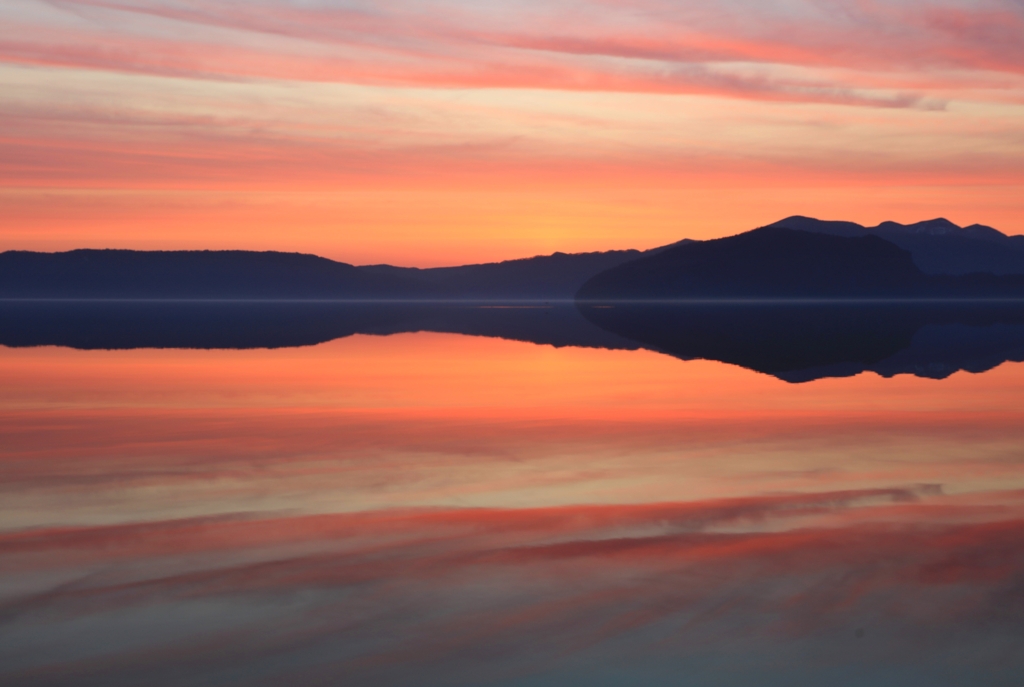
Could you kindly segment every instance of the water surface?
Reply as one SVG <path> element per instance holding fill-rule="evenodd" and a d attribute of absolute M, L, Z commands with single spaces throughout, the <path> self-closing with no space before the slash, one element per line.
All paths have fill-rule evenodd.
<path fill-rule="evenodd" d="M 19 685 L 805 685 L 1020 685 L 1024 661 L 1024 367 L 1007 356 L 976 371 L 946 370 L 936 379 L 897 371 L 790 380 L 713 360 L 682 360 L 631 339 L 547 343 L 434 331 L 353 333 L 309 346 L 236 349 L 0 347 L 0 683 Z"/>

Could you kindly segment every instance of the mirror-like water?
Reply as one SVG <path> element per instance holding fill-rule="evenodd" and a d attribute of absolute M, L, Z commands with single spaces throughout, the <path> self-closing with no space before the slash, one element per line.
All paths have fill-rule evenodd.
<path fill-rule="evenodd" d="M 0 683 L 21 685 L 282 685 L 1020 685 L 1024 659 L 1024 367 L 1014 361 L 1015 323 L 1004 319 L 912 323 L 907 346 L 855 362 L 864 369 L 917 347 L 939 361 L 979 359 L 979 340 L 1004 352 L 975 367 L 867 372 L 845 366 L 787 381 L 785 371 L 751 369 L 683 354 L 627 325 L 579 318 L 568 333 L 542 309 L 480 318 L 448 313 L 448 325 L 386 322 L 321 332 L 318 346 L 192 350 L 108 346 L 118 327 L 37 315 L 33 329 L 7 311 L 0 370 Z M 163 336 L 189 337 L 213 330 L 167 316 Z M 722 329 L 711 322 L 700 336 L 672 340 L 721 346 Z"/>

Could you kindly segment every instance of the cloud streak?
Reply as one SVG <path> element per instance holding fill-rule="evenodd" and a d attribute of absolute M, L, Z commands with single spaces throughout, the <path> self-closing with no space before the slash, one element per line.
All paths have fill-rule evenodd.
<path fill-rule="evenodd" d="M 9 0 L 0 7 L 0 185 L 6 188 L 232 190 L 248 196 L 255 219 L 193 216 L 172 222 L 143 202 L 133 210 L 151 233 L 112 226 L 109 207 L 52 219 L 46 202 L 16 216 L 7 248 L 78 248 L 89 235 L 105 245 L 179 247 L 215 236 L 220 247 L 252 246 L 254 221 L 263 247 L 281 246 L 271 224 L 292 217 L 291 248 L 326 253 L 346 261 L 442 263 L 510 258 L 533 252 L 607 249 L 642 226 L 643 246 L 728 234 L 791 214 L 841 216 L 867 224 L 940 215 L 1020 233 L 1024 99 L 1024 14 L 1012 0 L 903 0 L 893 3 L 858 0 L 796 0 L 790 3 L 590 0 L 333 2 L 193 0 Z M 285 203 L 267 207 L 268 191 L 339 191 L 368 192 L 306 215 Z M 502 208 L 482 193 L 534 193 L 538 201 L 527 216 L 522 198 Z M 449 193 L 449 208 L 425 207 L 407 194 L 435 200 Z M 568 195 L 574 188 L 601 198 L 601 209 Z M 699 188 L 732 189 L 730 199 L 709 199 Z M 393 194 L 385 203 L 363 202 L 379 192 Z M 865 200 L 870 186 L 891 197 Z M 843 189 L 828 199 L 819 189 Z"/>
<path fill-rule="evenodd" d="M 476 7 L 440 1 L 425 3 L 294 4 L 283 0 L 248 4 L 244 13 L 226 2 L 59 0 L 51 3 L 52 13 L 33 12 L 36 2 L 21 0 L 7 18 L 23 28 L 0 42 L 0 56 L 10 61 L 173 75 L 231 78 L 250 77 L 442 88 L 508 88 L 696 94 L 780 101 L 836 103 L 882 107 L 941 107 L 945 93 L 934 97 L 911 88 L 893 90 L 892 77 L 871 82 L 866 74 L 909 74 L 923 70 L 969 70 L 1024 75 L 1024 54 L 1015 38 L 1024 28 L 1019 5 L 992 0 L 982 5 L 921 1 L 895 4 L 814 1 L 799 3 L 788 11 L 770 5 L 742 2 L 708 4 L 644 2 L 627 7 L 613 2 L 485 3 Z M 853 82 L 842 71 L 862 72 Z M 180 39 L 181 27 L 188 27 L 189 39 Z"/>

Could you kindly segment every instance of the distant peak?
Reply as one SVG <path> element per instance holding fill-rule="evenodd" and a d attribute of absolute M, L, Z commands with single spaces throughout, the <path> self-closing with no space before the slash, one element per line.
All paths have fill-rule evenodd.
<path fill-rule="evenodd" d="M 938 226 L 946 226 L 959 229 L 960 226 L 947 219 L 943 217 L 923 221 L 919 223 L 919 225 Z"/>
<path fill-rule="evenodd" d="M 818 233 L 823 233 L 844 236 L 856 236 L 865 234 L 865 229 L 862 225 L 846 221 L 822 220 L 806 216 L 794 215 L 769 225 L 763 228 L 781 228 Z"/>
<path fill-rule="evenodd" d="M 940 217 L 905 225 L 894 221 L 886 221 L 873 228 L 880 230 L 894 230 L 907 233 L 938 235 L 945 235 L 962 232 L 962 228 L 948 219 Z"/>
<path fill-rule="evenodd" d="M 826 220 L 800 215 L 794 215 L 765 226 L 774 227 L 781 227 L 796 228 L 800 225 L 838 225 L 861 226 L 853 222 L 838 220 Z"/>
<path fill-rule="evenodd" d="M 1006 235 L 994 228 L 989 226 L 975 223 L 971 225 L 964 227 L 963 231 L 971 235 L 982 238 L 997 239 L 1006 238 Z"/>

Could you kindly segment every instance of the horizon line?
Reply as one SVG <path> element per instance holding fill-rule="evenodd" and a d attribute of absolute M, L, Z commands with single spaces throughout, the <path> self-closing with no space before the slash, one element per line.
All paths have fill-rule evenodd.
<path fill-rule="evenodd" d="M 66 298 L 0 297 L 0 304 L 23 303 L 116 304 L 120 303 L 215 304 L 385 304 L 407 305 L 426 304 L 478 305 L 482 307 L 518 306 L 544 308 L 559 305 L 581 305 L 599 309 L 633 305 L 778 305 L 852 304 L 927 304 L 1024 303 L 1023 297 L 978 297 L 972 298 L 916 297 L 772 297 L 764 298 L 750 297 L 642 299 L 513 298 L 144 298 Z"/>

